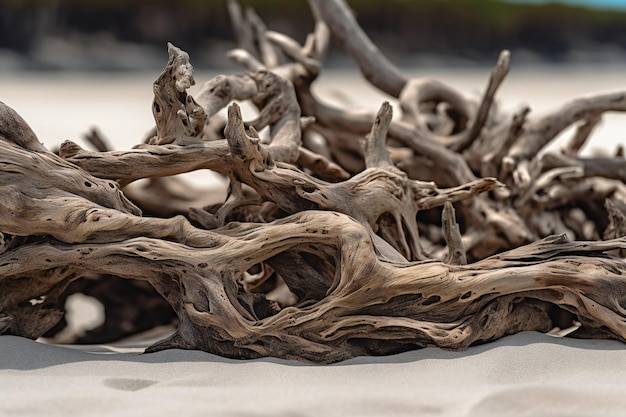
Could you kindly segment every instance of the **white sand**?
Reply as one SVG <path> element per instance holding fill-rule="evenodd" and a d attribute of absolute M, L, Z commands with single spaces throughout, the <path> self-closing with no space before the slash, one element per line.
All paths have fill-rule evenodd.
<path fill-rule="evenodd" d="M 535 333 L 524 333 L 460 353 L 426 349 L 384 358 L 362 358 L 331 366 L 312 366 L 270 359 L 245 362 L 228 360 L 204 353 L 191 351 L 168 351 L 144 356 L 131 349 L 131 353 L 112 353 L 116 349 L 90 346 L 89 350 L 47 345 L 11 336 L 0 336 L 0 416 L 197 416 L 342 416 L 622 416 L 626 415 L 626 345 L 612 341 L 557 339 Z M 91 125 L 98 125 L 118 150 L 137 144 L 151 124 L 151 82 L 159 74 L 125 77 L 45 76 L 16 76 L 0 75 L 0 100 L 14 107 L 29 123 L 49 148 L 67 139 L 77 140 Z M 626 87 L 623 68 L 592 68 L 584 70 L 515 70 L 515 66 L 501 93 L 506 108 L 515 108 L 518 103 L 528 103 L 540 113 L 578 95 Z M 349 95 L 361 106 L 376 109 L 382 98 L 351 72 L 322 79 L 318 91 L 326 93 L 341 86 L 343 95 Z M 485 84 L 488 71 L 423 71 L 418 72 L 452 83 L 462 91 L 479 93 Z M 626 115 L 609 115 L 595 137 L 595 145 L 609 150 L 626 139 Z M 197 76 L 199 83 L 209 78 L 207 74 Z"/>
<path fill-rule="evenodd" d="M 96 354 L 63 347 L 46 345 L 25 339 L 8 336 L 0 336 L 0 416 L 145 416 L 306 416 L 522 416 L 622 416 L 626 414 L 626 350 L 623 344 L 615 341 L 556 339 L 537 333 L 522 333 L 462 352 L 449 352 L 432 348 L 379 358 L 359 358 L 331 366 L 313 366 L 273 359 L 246 361 L 227 360 L 204 352 L 174 350 L 151 354 L 130 353 Z"/>

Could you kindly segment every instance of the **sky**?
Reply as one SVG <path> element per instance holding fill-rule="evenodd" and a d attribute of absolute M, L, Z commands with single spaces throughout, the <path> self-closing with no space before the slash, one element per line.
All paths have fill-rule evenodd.
<path fill-rule="evenodd" d="M 510 2 L 521 3 L 556 3 L 554 2 L 595 7 L 593 8 L 618 9 L 622 9 L 626 10 L 626 0 L 509 0 Z"/>

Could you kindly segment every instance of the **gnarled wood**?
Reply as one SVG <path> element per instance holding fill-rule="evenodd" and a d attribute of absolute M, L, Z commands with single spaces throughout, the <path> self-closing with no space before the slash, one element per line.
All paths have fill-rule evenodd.
<path fill-rule="evenodd" d="M 361 355 L 381 355 L 427 346 L 462 349 L 519 331 L 550 331 L 565 315 L 581 323 L 574 336 L 614 338 L 626 342 L 626 251 L 624 161 L 622 157 L 583 158 L 576 155 L 604 111 L 625 110 L 623 93 L 607 94 L 575 101 L 541 119 L 527 120 L 527 106 L 510 116 L 494 110 L 494 97 L 509 68 L 509 52 L 502 53 L 480 102 L 469 101 L 462 94 L 435 81 L 405 79 L 376 50 L 341 1 L 310 1 L 317 25 L 303 46 L 286 36 L 269 30 L 252 9 L 244 12 L 233 2 L 228 3 L 242 48 L 230 55 L 250 72 L 219 76 L 205 83 L 195 99 L 187 91 L 195 80 L 187 53 L 169 44 L 169 63 L 154 84 L 155 133 L 148 141 L 129 150 L 88 151 L 65 141 L 58 156 L 48 151 L 20 116 L 0 102 L 0 333 L 38 338 L 63 317 L 63 300 L 80 285 L 69 285 L 83 277 L 116 277 L 149 282 L 179 317 L 175 334 L 147 350 L 173 348 L 199 349 L 234 358 L 279 357 L 327 364 Z M 377 113 L 328 106 L 310 90 L 321 70 L 330 32 L 340 40 L 376 86 L 401 99 L 405 120 L 394 120 L 391 102 L 384 102 Z M 169 176 L 204 169 L 217 171 L 230 179 L 227 196 L 217 204 L 206 195 Z M 583 121 L 564 155 L 535 156 L 563 127 Z M 235 100 L 248 100 L 258 108 L 258 116 L 246 123 Z M 154 182 L 140 192 L 124 186 L 144 177 Z M 229 115 L 223 132 L 218 112 L 227 106 Z M 148 197 L 171 200 L 160 209 Z M 141 209 L 164 218 L 143 216 Z M 270 134 L 259 137 L 266 126 Z"/>

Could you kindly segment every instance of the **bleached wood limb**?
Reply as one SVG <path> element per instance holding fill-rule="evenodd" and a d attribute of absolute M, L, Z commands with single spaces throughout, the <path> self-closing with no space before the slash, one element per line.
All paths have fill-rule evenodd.
<path fill-rule="evenodd" d="M 308 0 L 319 13 L 320 17 L 327 25 L 333 37 L 352 57 L 359 67 L 363 75 L 371 84 L 393 97 L 399 96 L 407 80 L 394 65 L 389 62 L 386 58 L 371 41 L 359 26 L 345 2 L 338 0 Z"/>
<path fill-rule="evenodd" d="M 164 71 L 155 82 L 153 87 L 154 93 L 154 99 L 152 108 L 157 128 L 157 136 L 149 140 L 149 143 L 159 145 L 174 143 L 182 145 L 199 140 L 207 118 L 207 114 L 186 91 L 191 86 L 195 84 L 193 73 L 193 68 L 189 61 L 189 55 L 170 43 L 168 47 L 169 61 Z"/>
<path fill-rule="evenodd" d="M 472 141 L 471 145 L 462 152 L 464 157 L 472 170 L 480 172 L 490 169 L 498 172 L 502 157 L 507 154 L 509 148 L 521 133 L 523 124 L 526 122 L 526 117 L 530 111 L 529 107 L 525 105 L 520 106 L 510 114 L 501 113 L 496 110 L 494 101 L 490 118 L 478 137 Z M 498 154 L 502 155 L 498 158 L 493 156 Z M 492 161 L 487 164 L 483 161 Z"/>
<path fill-rule="evenodd" d="M 363 151 L 360 145 L 363 136 L 349 132 L 329 128 L 319 123 L 315 123 L 310 126 L 311 131 L 319 135 L 327 145 L 329 156 L 335 161 L 344 169 L 351 174 L 357 174 L 365 169 L 365 164 L 363 158 Z"/>
<path fill-rule="evenodd" d="M 461 140 L 453 144 L 452 149 L 458 152 L 462 151 L 473 143 L 475 139 L 479 136 L 491 112 L 496 92 L 504 80 L 509 71 L 510 65 L 510 52 L 504 49 L 500 54 L 496 65 L 491 73 L 489 81 L 475 116 L 472 121 L 471 126 Z"/>
<path fill-rule="evenodd" d="M 249 70 L 254 72 L 268 69 L 267 66 L 260 61 L 252 54 L 248 50 L 240 49 L 234 49 L 228 53 L 229 59 L 238 64 Z"/>
<path fill-rule="evenodd" d="M 315 116 L 319 123 L 336 129 L 337 127 L 358 135 L 364 135 L 369 131 L 374 119 L 374 114 L 360 115 L 344 113 L 320 104 L 313 97 L 310 92 L 310 84 L 318 74 L 319 62 L 323 57 L 323 52 L 327 41 L 325 15 L 320 12 L 320 16 L 316 21 L 316 31 L 309 45 L 299 49 L 297 43 L 284 35 L 278 35 L 268 32 L 269 39 L 277 42 L 288 56 L 296 60 L 296 65 L 282 65 L 271 70 L 289 79 L 298 89 L 299 98 L 304 114 Z M 447 176 L 455 179 L 451 185 L 457 185 L 477 179 L 471 172 L 462 158 L 458 158 L 454 152 L 447 151 L 444 147 L 427 138 L 422 134 L 397 124 L 392 124 L 390 136 L 401 141 L 421 153 L 435 159 L 436 163 L 446 170 L 454 170 Z M 316 12 L 320 8 L 332 7 L 330 3 L 319 4 L 311 2 L 312 7 Z M 257 69 L 250 64 L 247 64 L 249 69 Z M 338 2 L 339 7 L 345 7 L 344 3 Z"/>
<path fill-rule="evenodd" d="M 554 153 L 546 153 L 542 159 L 542 163 L 545 169 L 551 169 L 559 167 L 579 167 L 584 177 L 601 177 L 609 179 L 615 179 L 626 183 L 626 160 L 619 157 L 579 157 L 573 158 L 566 155 Z"/>
<path fill-rule="evenodd" d="M 314 56 L 318 53 L 313 47 L 304 48 L 294 40 L 291 38 L 278 32 L 268 31 L 266 35 L 268 40 L 280 47 L 287 56 L 303 66 L 307 74 L 317 74 L 320 69 L 320 62 L 317 56 Z M 266 62 L 266 65 L 270 68 L 277 66 Z M 314 40 L 316 38 L 310 38 Z"/>
<path fill-rule="evenodd" d="M 384 101 L 375 119 L 370 132 L 362 143 L 364 149 L 365 163 L 366 168 L 379 168 L 395 170 L 397 169 L 391 160 L 386 145 L 387 135 L 392 118 L 393 110 L 389 102 Z"/>
<path fill-rule="evenodd" d="M 470 159 L 470 165 L 474 169 L 479 171 L 484 176 L 496 176 L 501 179 L 505 177 L 502 173 L 504 164 L 503 159 L 512 145 L 522 133 L 526 118 L 531 109 L 524 105 L 522 108 L 513 114 L 509 123 L 503 123 L 501 127 L 494 129 L 494 132 L 484 135 L 484 140 L 477 140 L 469 150 L 465 152 L 466 158 Z"/>
<path fill-rule="evenodd" d="M 149 352 L 166 348 L 201 349 L 228 357 L 247 358 L 270 356 L 327 363 L 367 354 L 388 354 L 400 349 L 434 345 L 456 350 L 522 330 L 546 331 L 554 327 L 547 311 L 550 305 L 557 305 L 574 313 L 580 322 L 582 335 L 609 337 L 626 340 L 626 332 L 622 326 L 623 313 L 614 301 L 624 296 L 622 277 L 626 268 L 622 261 L 592 256 L 596 252 L 626 247 L 624 239 L 602 242 L 569 242 L 562 237 L 554 237 L 466 266 L 454 266 L 432 261 L 399 266 L 377 261 L 367 233 L 362 226 L 345 216 L 326 212 L 308 212 L 266 225 L 239 225 L 215 232 L 222 235 L 220 243 L 204 249 L 187 247 L 174 242 L 140 238 L 115 243 L 77 246 L 48 241 L 21 247 L 10 255 L 15 259 L 32 259 L 32 262 L 4 263 L 5 255 L 0 255 L 0 276 L 26 281 L 26 276 L 44 266 L 58 274 L 65 265 L 72 264 L 75 272 L 87 269 L 134 279 L 148 279 L 174 307 L 181 321 L 173 338 L 153 346 Z M 288 253 L 306 252 L 312 243 L 318 249 L 308 262 L 324 264 L 324 258 L 333 261 L 322 268 L 321 285 L 326 288 L 326 295 L 314 305 L 282 309 L 257 297 L 245 297 L 235 285 L 237 278 L 255 264 Z M 10 308 L 5 312 L 9 330 L 20 329 L 22 316 Z M 296 291 L 305 281 L 301 276 L 281 273 L 288 286 Z"/>
<path fill-rule="evenodd" d="M 487 87 L 480 103 L 476 110 L 473 104 L 452 88 L 435 80 L 427 79 L 409 79 L 399 97 L 404 118 L 413 125 L 420 135 L 441 144 L 454 151 L 460 152 L 472 145 L 483 129 L 493 108 L 495 94 L 508 73 L 509 67 L 509 51 L 503 51 L 500 55 L 498 61 L 491 74 Z"/>
<path fill-rule="evenodd" d="M 306 169 L 308 169 L 316 176 L 325 181 L 334 182 L 348 179 L 351 175 L 340 166 L 334 163 L 323 156 L 310 151 L 310 150 L 301 147 L 299 150 L 299 156 L 297 162 L 298 165 Z"/>
<path fill-rule="evenodd" d="M 26 150 L 43 153 L 48 153 L 48 151 L 39 140 L 25 120 L 20 116 L 10 107 L 0 101 L 0 120 L 3 120 L 0 124 L 0 140 L 14 144 Z"/>
<path fill-rule="evenodd" d="M 386 170 L 369 170 L 349 180 L 336 184 L 330 184 L 313 178 L 293 168 L 276 165 L 269 148 L 259 143 L 258 139 L 250 138 L 245 134 L 240 112 L 234 104 L 229 110 L 229 123 L 226 129 L 230 150 L 221 142 L 205 142 L 183 146 L 153 147 L 149 145 L 134 150 L 104 154 L 85 152 L 75 152 L 70 159 L 91 172 L 125 181 L 130 179 L 185 172 L 195 169 L 207 168 L 231 176 L 236 171 L 240 180 L 252 187 L 263 197 L 271 200 L 288 213 L 295 213 L 304 209 L 323 208 L 349 214 L 374 228 L 377 221 L 383 213 L 399 211 L 406 227 L 412 231 L 413 251 L 417 251 L 417 228 L 415 217 L 416 210 L 424 210 L 441 205 L 448 201 L 459 201 L 492 189 L 499 185 L 494 179 L 484 179 L 448 189 L 439 190 L 432 184 L 409 180 L 402 174 Z M 243 166 L 231 159 L 231 155 L 243 162 Z M 357 204 L 351 202 L 364 199 L 370 201 Z M 414 252 L 412 256 L 424 256 Z"/>
<path fill-rule="evenodd" d="M 567 180 L 556 182 L 547 187 L 543 195 L 536 195 L 533 199 L 536 207 L 541 210 L 552 209 L 565 205 L 570 202 L 578 200 L 597 201 L 603 201 L 616 193 L 620 192 L 624 194 L 626 187 L 622 181 L 607 179 L 599 177 L 593 177 L 577 180 Z"/>
<path fill-rule="evenodd" d="M 522 218 L 512 207 L 501 203 L 495 203 L 491 201 L 482 199 L 478 199 L 474 202 L 479 214 L 484 220 L 483 222 L 478 222 L 479 226 L 482 223 L 488 225 L 496 230 L 498 234 L 504 236 L 509 243 L 510 247 L 515 247 L 532 241 L 536 239 L 536 235 L 531 231 Z"/>
<path fill-rule="evenodd" d="M 130 150 L 101 153 L 84 150 L 78 145 L 70 141 L 65 141 L 60 147 L 60 155 L 72 163 L 81 167 L 95 176 L 101 178 L 114 180 L 124 185 L 142 178 L 149 178 L 164 177 L 204 169 L 211 169 L 226 175 L 231 172 L 229 166 L 223 162 L 228 159 L 229 148 L 226 139 L 217 141 L 203 141 L 182 146 L 173 144 L 165 146 L 153 145 L 140 145 Z"/>
<path fill-rule="evenodd" d="M 448 148 L 452 148 L 456 142 L 464 142 L 463 137 L 467 135 L 469 122 L 473 117 L 474 110 L 469 102 L 459 92 L 447 85 L 432 79 L 410 79 L 406 83 L 398 99 L 403 112 L 403 118 L 417 129 L 420 136 L 425 137 Z M 441 124 L 445 124 L 445 130 L 440 132 L 437 131 Z"/>
<path fill-rule="evenodd" d="M 448 254 L 444 261 L 449 264 L 459 265 L 463 265 L 467 264 L 467 261 L 459 226 L 456 222 L 455 211 L 451 203 L 445 203 L 442 214 L 442 225 L 444 238 L 448 247 Z"/>
<path fill-rule="evenodd" d="M 311 0 L 310 2 L 319 10 L 321 19 L 325 21 L 334 37 L 348 51 L 358 64 L 364 76 L 370 83 L 391 96 L 399 98 L 403 108 L 413 120 L 419 130 L 420 136 L 433 136 L 432 140 L 440 141 L 458 152 L 469 146 L 482 130 L 491 109 L 496 91 L 508 72 L 509 64 L 509 51 L 503 51 L 493 72 L 478 111 L 470 110 L 464 98 L 451 88 L 433 80 L 414 80 L 406 78 L 398 69 L 385 58 L 358 25 L 344 2 L 340 0 L 326 1 Z M 449 106 L 462 120 L 456 122 L 464 132 L 449 138 L 445 138 L 431 133 L 425 121 L 425 117 L 418 108 L 422 102 L 431 99 L 447 102 Z M 466 120 L 472 118 L 471 126 Z"/>
<path fill-rule="evenodd" d="M 257 205 L 261 203 L 260 199 L 258 195 L 246 195 L 243 186 L 234 176 L 230 181 L 227 194 L 225 201 L 220 204 L 218 209 L 214 214 L 205 209 L 193 208 L 190 209 L 189 218 L 199 223 L 206 229 L 213 229 L 225 226 L 227 222 L 227 218 L 236 210 L 249 205 Z"/>
<path fill-rule="evenodd" d="M 532 183 L 525 192 L 521 194 L 515 203 L 518 207 L 522 207 L 528 203 L 529 199 L 534 198 L 539 194 L 547 187 L 551 187 L 556 183 L 573 178 L 579 178 L 583 177 L 583 171 L 581 167 L 577 166 L 565 166 L 567 167 L 555 168 L 543 173 L 534 181 Z"/>
<path fill-rule="evenodd" d="M 274 47 L 267 37 L 267 29 L 265 24 L 262 20 L 256 13 L 253 8 L 250 7 L 246 9 L 246 16 L 247 20 L 251 26 L 255 41 L 258 46 L 260 60 L 268 67 L 275 67 L 281 63 L 281 59 L 278 52 Z"/>
<path fill-rule="evenodd" d="M 297 161 L 302 132 L 301 127 L 300 108 L 298 104 L 293 86 L 288 80 L 270 71 L 260 71 L 251 75 L 257 86 L 257 95 L 253 98 L 263 104 L 257 118 L 247 123 L 259 131 L 265 127 L 270 125 L 270 141 L 269 149 L 276 160 L 292 163 Z"/>
<path fill-rule="evenodd" d="M 422 136 L 406 123 L 395 122 L 391 121 L 387 138 L 396 140 L 431 160 L 442 172 L 442 176 L 452 179 L 452 185 L 462 184 L 477 179 L 462 156 L 448 149 L 442 145 Z M 368 111 L 348 111 L 327 105 L 318 100 L 308 91 L 300 91 L 300 103 L 303 113 L 314 116 L 317 123 L 332 131 L 346 132 L 353 135 L 366 135 L 370 130 L 376 116 Z"/>
<path fill-rule="evenodd" d="M 84 135 L 84 139 L 92 145 L 94 149 L 100 152 L 106 152 L 112 150 L 108 142 L 97 128 L 92 128 Z"/>
<path fill-rule="evenodd" d="M 227 7 L 229 14 L 230 20 L 234 30 L 234 34 L 237 40 L 238 46 L 243 49 L 254 53 L 255 56 L 259 56 L 258 51 L 255 44 L 251 26 L 245 18 L 240 5 L 237 0 L 227 0 Z"/>
<path fill-rule="evenodd" d="M 622 202 L 615 200 L 615 202 L 610 199 L 605 199 L 605 207 L 607 211 L 609 220 L 609 224 L 604 231 L 603 238 L 606 240 L 614 238 L 620 238 L 626 236 L 626 205 Z M 626 250 L 614 250 L 612 254 L 617 257 L 624 259 L 626 258 Z"/>
<path fill-rule="evenodd" d="M 590 136 L 593 131 L 600 123 L 602 119 L 601 114 L 593 114 L 580 124 L 577 127 L 576 131 L 564 147 L 562 151 L 565 156 L 576 157 L 590 137 Z"/>
<path fill-rule="evenodd" d="M 232 101 L 237 100 L 245 100 L 252 99 L 258 93 L 256 81 L 247 73 L 242 75 L 228 75 L 230 76 L 219 75 L 203 84 L 196 95 L 196 100 L 205 110 L 208 117 L 212 116 L 225 107 Z"/>
<path fill-rule="evenodd" d="M 312 6 L 316 21 L 314 32 L 307 37 L 305 45 L 301 47 L 295 40 L 283 34 L 266 30 L 264 26 L 261 30 L 257 30 L 257 37 L 262 38 L 264 43 L 268 42 L 276 46 L 278 51 L 295 62 L 282 63 L 270 58 L 266 59 L 256 53 L 256 47 L 250 49 L 242 48 L 231 51 L 228 57 L 251 71 L 256 72 L 266 70 L 270 70 L 292 82 L 295 86 L 309 85 L 317 76 L 329 46 L 329 32 L 325 22 L 321 20 L 314 6 Z"/>
<path fill-rule="evenodd" d="M 369 169 L 346 181 L 335 184 L 328 184 L 291 169 L 273 164 L 266 151 L 256 142 L 245 134 L 238 105 L 234 104 L 229 108 L 229 121 L 225 133 L 234 155 L 246 164 L 247 168 L 238 170 L 238 175 L 243 181 L 257 190 L 260 194 L 270 198 L 285 211 L 294 213 L 305 208 L 324 208 L 348 214 L 376 231 L 376 223 L 384 213 L 392 214 L 393 218 L 402 219 L 402 225 L 408 230 L 411 253 L 406 254 L 411 259 L 419 259 L 424 256 L 419 248 L 417 225 L 414 217 L 418 210 L 424 210 L 441 205 L 448 201 L 452 202 L 466 199 L 499 186 L 495 179 L 489 178 L 478 180 L 461 186 L 440 190 L 433 184 L 408 179 L 405 175 L 395 170 L 385 170 L 378 168 Z M 295 183 L 297 194 L 291 194 Z M 305 200 L 293 198 L 297 196 Z"/>
<path fill-rule="evenodd" d="M 547 145 L 563 130 L 577 121 L 595 117 L 599 114 L 609 111 L 626 111 L 626 92 L 614 92 L 575 99 L 559 108 L 552 111 L 540 118 L 528 123 L 525 127 L 524 132 L 510 149 L 507 156 L 513 163 L 515 170 L 519 170 L 518 165 L 534 156 Z M 523 184 L 523 175 L 514 174 L 515 184 Z"/>

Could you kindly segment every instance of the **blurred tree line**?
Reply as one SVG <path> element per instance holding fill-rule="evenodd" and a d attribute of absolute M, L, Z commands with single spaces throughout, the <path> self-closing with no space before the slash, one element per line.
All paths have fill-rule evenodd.
<path fill-rule="evenodd" d="M 572 50 L 592 50 L 599 45 L 607 45 L 617 52 L 626 50 L 626 12 L 589 9 L 558 4 L 516 4 L 495 0 L 348 0 L 362 26 L 374 41 L 391 57 L 400 57 L 420 53 L 463 57 L 477 61 L 486 60 L 491 62 L 502 48 L 528 50 L 545 60 L 564 60 Z M 106 34 L 117 41 L 162 48 L 166 41 L 170 41 L 193 54 L 221 43 L 232 43 L 234 39 L 227 11 L 226 0 L 179 0 L 175 2 L 156 0 L 0 0 L 0 47 L 28 55 L 47 37 L 85 36 Z M 241 0 L 242 6 L 254 8 L 271 29 L 283 32 L 302 41 L 314 24 L 306 0 Z"/>

